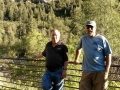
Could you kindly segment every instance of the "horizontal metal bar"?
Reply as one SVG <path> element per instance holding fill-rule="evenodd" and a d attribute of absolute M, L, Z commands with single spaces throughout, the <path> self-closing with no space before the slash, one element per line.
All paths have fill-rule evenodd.
<path fill-rule="evenodd" d="M 35 83 L 35 85 L 33 86 L 29 85 L 25 85 L 23 82 L 23 84 L 19 84 L 7 81 L 1 80 L 0 80 L 1 82 L 12 83 L 18 85 L 23 85 L 31 87 L 40 88 L 42 87 L 38 87 L 36 84 L 40 84 L 41 83 L 40 79 L 41 79 L 43 73 L 44 73 L 45 69 L 44 63 L 45 65 L 45 60 L 39 60 L 35 62 L 33 61 L 34 59 L 18 58 L 0 58 L 1 59 L 0 62 L 0 69 L 1 69 L 0 73 L 1 73 L 0 77 L 3 78 L 10 78 L 8 77 L 3 76 L 1 75 L 9 72 L 10 75 L 11 73 L 11 75 L 15 73 L 12 71 L 25 71 L 26 73 L 20 73 L 16 75 L 19 77 L 11 77 L 11 79 L 13 79 L 14 81 L 14 79 L 23 81 L 27 82 L 31 82 Z M 74 76 L 74 73 L 70 74 L 72 73 L 68 73 L 66 78 L 65 79 L 66 84 L 67 82 L 79 84 L 79 80 L 71 80 L 75 77 L 76 78 L 80 78 L 81 76 L 81 75 L 82 70 L 78 68 L 70 67 L 69 69 L 68 67 L 68 72 L 73 72 L 77 72 L 81 74 L 78 75 L 76 75 L 76 73 L 75 74 Z M 112 81 L 110 82 L 115 81 L 117 84 L 117 82 L 120 83 L 120 82 L 119 78 L 114 79 L 114 77 L 112 78 L 113 77 L 109 78 L 109 81 Z M 20 60 L 24 62 L 25 61 L 29 62 L 27 64 L 25 63 L 17 63 L 17 64 L 13 62 L 13 60 L 19 61 Z M 79 89 L 78 87 L 80 86 L 73 87 L 75 86 L 68 86 L 66 85 L 63 87 L 68 88 Z M 110 77 L 112 75 L 119 75 L 120 73 L 118 72 L 111 72 L 109 73 Z M 114 70 L 114 68 L 118 68 L 119 70 L 120 65 L 114 65 L 112 64 L 111 66 Z M 115 87 L 117 86 L 109 86 L 109 88 L 120 88 L 119 86 Z M 73 62 L 69 62 L 69 65 L 75 64 Z M 20 74 L 23 74 L 25 77 L 25 79 L 21 77 L 23 76 Z M 9 65 L 7 67 L 3 66 L 5 65 Z M 31 76 L 31 81 L 29 78 L 28 80 L 28 76 L 30 78 Z M 36 77 L 39 80 L 35 80 Z M 41 65 L 38 64 L 40 61 Z M 7 60 L 7 62 L 3 62 L 6 60 Z M 6 70 L 4 70 L 4 69 L 8 69 Z M 38 73 L 37 76 L 36 73 L 37 73 Z M 41 76 L 40 73 L 41 73 L 42 73 Z M 5 87 L 4 84 L 3 87 Z M 81 62 L 80 64 L 82 64 Z M 77 64 L 76 66 L 78 66 Z M 2 68 L 3 70 L 2 72 Z M 30 73 L 31 71 L 32 73 Z M 34 74 L 32 74 L 33 72 Z M 12 60 L 12 63 L 11 61 Z M 17 67 L 14 67 L 15 66 Z M 6 87 L 7 89 L 7 86 Z"/>

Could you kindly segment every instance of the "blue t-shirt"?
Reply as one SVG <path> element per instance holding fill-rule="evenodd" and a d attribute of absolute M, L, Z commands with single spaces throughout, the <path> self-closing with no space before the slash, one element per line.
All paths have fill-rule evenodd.
<path fill-rule="evenodd" d="M 96 37 L 91 38 L 87 35 L 82 36 L 82 38 L 81 38 L 77 48 L 80 49 L 81 47 L 84 51 L 83 62 L 82 67 L 83 71 L 90 72 L 98 72 L 104 70 L 105 70 L 105 56 L 112 53 L 111 49 L 107 40 L 104 36 L 97 34 L 99 35 L 94 36 Z"/>

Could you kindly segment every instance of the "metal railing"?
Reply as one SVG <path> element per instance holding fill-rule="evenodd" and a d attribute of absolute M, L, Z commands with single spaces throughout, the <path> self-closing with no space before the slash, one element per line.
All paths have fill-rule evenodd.
<path fill-rule="evenodd" d="M 1 58 L 0 61 L 0 90 L 42 90 L 41 85 L 41 78 L 45 70 L 45 60 L 41 60 L 34 62 L 33 59 L 25 59 L 5 58 Z M 79 90 L 78 87 L 79 87 L 79 83 L 82 71 L 81 67 L 81 63 L 80 65 L 75 65 L 71 62 L 69 62 L 67 73 L 67 78 L 65 78 L 65 81 L 64 90 Z M 107 90 L 119 90 L 120 88 L 120 65 L 116 65 L 114 63 L 111 67 L 109 75 L 109 89 Z"/>

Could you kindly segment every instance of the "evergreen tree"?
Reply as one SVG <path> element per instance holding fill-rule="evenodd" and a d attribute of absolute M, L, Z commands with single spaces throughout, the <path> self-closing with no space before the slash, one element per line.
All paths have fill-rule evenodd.
<path fill-rule="evenodd" d="M 16 31 L 16 35 L 18 39 L 22 39 L 26 34 L 26 29 L 25 24 L 21 23 L 20 22 L 20 26 L 19 24 Z"/>
<path fill-rule="evenodd" d="M 0 12 L 0 20 L 4 20 L 4 12 L 5 8 L 4 10 L 5 6 L 4 8 L 4 2 L 1 0 L 0 3 L 0 9 L 1 7 Z"/>
<path fill-rule="evenodd" d="M 8 15 L 10 20 L 13 21 L 14 17 L 12 16 L 14 16 L 13 14 L 14 10 L 13 7 L 10 7 L 9 11 L 9 15 Z"/>

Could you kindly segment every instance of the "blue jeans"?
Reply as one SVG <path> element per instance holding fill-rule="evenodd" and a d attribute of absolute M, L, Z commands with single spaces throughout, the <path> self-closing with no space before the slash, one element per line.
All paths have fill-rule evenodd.
<path fill-rule="evenodd" d="M 49 70 L 46 70 L 42 78 L 42 86 L 43 90 L 63 90 L 64 80 L 65 79 L 61 78 L 63 68 L 62 70 L 62 68 L 54 72 L 50 72 Z"/>

